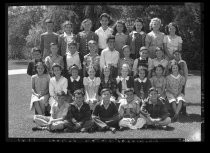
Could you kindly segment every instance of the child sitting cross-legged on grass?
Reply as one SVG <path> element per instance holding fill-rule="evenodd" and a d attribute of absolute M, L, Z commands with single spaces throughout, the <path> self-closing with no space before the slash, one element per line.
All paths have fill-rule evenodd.
<path fill-rule="evenodd" d="M 149 97 L 143 101 L 143 103 L 141 107 L 141 111 L 145 113 L 144 118 L 145 116 L 146 121 L 146 125 L 149 125 L 153 127 L 157 127 L 159 128 L 166 129 L 169 123 L 170 125 L 171 121 L 171 117 L 170 119 L 168 111 L 165 105 L 163 104 L 162 99 L 159 99 L 158 96 L 158 90 L 155 88 L 153 87 L 149 89 Z"/>
<path fill-rule="evenodd" d="M 67 96 L 64 94 L 60 94 L 62 95 L 57 95 L 56 102 L 53 103 L 51 109 L 50 114 L 51 112 L 51 116 L 37 115 L 34 116 L 34 121 L 38 126 L 32 128 L 33 131 L 40 130 L 48 130 L 53 132 L 57 130 L 63 130 L 64 128 L 64 118 L 66 115 L 68 111 L 69 104 L 67 100 Z"/>
<path fill-rule="evenodd" d="M 125 128 L 132 129 L 138 129 L 142 128 L 145 123 L 146 123 L 145 119 L 140 116 L 140 106 L 141 100 L 136 96 L 135 98 L 134 91 L 132 88 L 130 88 L 126 90 L 125 89 L 126 99 L 121 99 L 122 102 L 120 102 L 119 111 L 119 113 L 122 118 L 119 123 L 120 128 L 121 130 Z"/>

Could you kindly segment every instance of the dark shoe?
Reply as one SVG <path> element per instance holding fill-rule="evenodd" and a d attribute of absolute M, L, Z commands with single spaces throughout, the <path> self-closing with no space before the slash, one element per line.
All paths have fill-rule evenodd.
<path fill-rule="evenodd" d="M 175 114 L 172 119 L 173 122 L 177 122 L 179 117 L 179 114 Z"/>
<path fill-rule="evenodd" d="M 113 134 L 116 133 L 116 128 L 110 127 L 110 130 Z"/>
<path fill-rule="evenodd" d="M 74 130 L 69 128 L 66 128 L 62 131 L 69 133 L 75 132 L 74 131 Z"/>
<path fill-rule="evenodd" d="M 128 130 L 130 128 L 126 127 L 120 127 L 119 130 L 120 131 Z"/>
<path fill-rule="evenodd" d="M 43 130 L 43 127 L 36 126 L 38 127 L 33 127 L 32 130 L 34 131 Z"/>

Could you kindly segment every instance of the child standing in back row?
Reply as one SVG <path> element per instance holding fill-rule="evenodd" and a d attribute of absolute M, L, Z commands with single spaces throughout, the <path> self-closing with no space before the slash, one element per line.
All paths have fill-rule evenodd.
<path fill-rule="evenodd" d="M 53 43 L 58 44 L 59 35 L 58 34 L 53 32 L 54 24 L 52 20 L 48 19 L 47 19 L 45 23 L 46 23 L 47 31 L 48 32 L 46 32 L 42 34 L 41 33 L 40 42 L 40 47 L 43 60 L 48 56 L 50 55 L 50 43 Z"/>
<path fill-rule="evenodd" d="M 92 25 L 92 21 L 90 19 L 86 19 L 82 21 L 81 26 L 81 30 L 85 30 L 83 31 L 78 33 L 77 38 L 77 43 L 79 43 L 79 53 L 83 54 L 81 55 L 83 56 L 87 55 L 90 51 L 89 50 L 88 42 L 91 40 L 94 40 L 97 44 L 98 42 L 98 35 L 92 31 L 91 32 Z"/>
<path fill-rule="evenodd" d="M 122 48 L 123 46 L 128 44 L 128 35 L 125 34 L 127 30 L 127 29 L 124 22 L 122 21 L 117 21 L 113 28 L 113 34 L 115 37 L 115 48 L 120 54 L 120 58 L 123 58 L 124 56 Z"/>
<path fill-rule="evenodd" d="M 129 40 L 128 40 L 131 50 L 131 58 L 134 59 L 139 58 L 140 54 L 139 56 L 139 51 L 142 46 L 145 46 L 145 41 L 146 33 L 144 31 L 144 24 L 142 19 L 141 18 L 137 18 L 134 23 L 133 30 L 129 35 Z"/>
<path fill-rule="evenodd" d="M 108 26 L 110 21 L 110 17 L 107 13 L 103 13 L 102 15 L 101 13 L 100 19 L 101 27 L 94 32 L 98 35 L 98 40 L 99 50 L 98 54 L 101 55 L 102 50 L 106 48 L 107 48 L 107 38 L 111 35 L 112 35 L 113 30 L 109 27 Z"/>

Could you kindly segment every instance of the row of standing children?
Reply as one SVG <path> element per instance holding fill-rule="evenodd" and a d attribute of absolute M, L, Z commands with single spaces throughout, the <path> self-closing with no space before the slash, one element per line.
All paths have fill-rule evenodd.
<path fill-rule="evenodd" d="M 135 23 L 135 30 L 129 34 L 128 39 L 129 41 L 129 36 L 132 36 L 130 47 L 125 45 L 127 37 L 122 32 L 124 29 L 119 25 L 123 25 L 123 22 L 117 22 L 115 29 L 118 29 L 115 36 L 110 36 L 111 29 L 108 26 L 109 16 L 106 14 L 102 14 L 100 18 L 101 26 L 90 39 L 95 39 L 95 41 L 84 42 L 82 38 L 87 37 L 88 29 L 90 30 L 91 24 L 90 20 L 86 20 L 82 25 L 85 31 L 80 33 L 80 37 L 76 37 L 71 30 L 66 30 L 64 34 L 59 37 L 58 41 L 50 44 L 50 51 L 46 49 L 47 43 L 52 42 L 55 37 L 50 36 L 56 34 L 52 32 L 52 22 L 48 21 L 47 24 L 48 33 L 41 35 L 41 55 L 34 55 L 35 57 L 35 61 L 29 64 L 28 74 L 33 74 L 37 71 L 38 75 L 32 77 L 32 86 L 34 94 L 39 100 L 39 105 L 35 104 L 35 108 L 40 107 L 41 109 L 36 109 L 38 114 L 44 114 L 44 108 L 43 104 L 47 106 L 47 100 L 50 96 L 46 94 L 48 89 L 51 97 L 49 101 L 52 107 L 53 101 L 57 98 L 53 95 L 59 95 L 62 90 L 66 95 L 68 90 L 76 85 L 67 85 L 76 80 L 80 80 L 80 87 L 84 86 L 86 94 L 86 101 L 91 101 L 91 103 L 95 103 L 98 99 L 98 92 L 105 86 L 111 87 L 115 98 L 124 96 L 123 91 L 127 88 L 134 87 L 136 95 L 141 98 L 147 98 L 149 86 L 155 86 L 155 82 L 161 86 L 160 80 L 159 71 L 163 70 L 161 66 L 155 64 L 159 62 L 161 64 L 166 68 L 166 60 L 159 57 L 163 49 L 162 45 L 165 44 L 165 50 L 168 60 L 173 58 L 169 51 L 177 57 L 171 61 L 168 65 L 177 63 L 181 64 L 185 79 L 176 73 L 168 76 L 168 85 L 166 81 L 162 81 L 166 87 L 171 87 L 168 91 L 172 93 L 167 95 L 167 97 L 172 104 L 176 119 L 179 113 L 181 104 L 180 100 L 184 101 L 183 94 L 181 99 L 179 91 L 186 83 L 187 70 L 186 63 L 180 58 L 181 42 L 181 37 L 173 34 L 177 32 L 177 26 L 172 23 L 167 27 L 170 32 L 170 36 L 162 38 L 162 34 L 159 30 L 161 23 L 159 19 L 155 18 L 151 20 L 150 26 L 153 30 L 149 34 L 145 35 L 145 39 L 141 35 L 141 41 L 137 41 L 138 35 L 136 34 L 144 34 L 141 30 L 143 26 L 142 20 L 137 19 Z M 50 79 L 46 74 L 42 76 L 40 68 L 42 64 L 38 63 L 36 70 L 33 63 L 40 61 L 39 56 L 47 57 L 44 59 L 51 76 L 55 75 L 56 76 Z M 158 75 L 151 78 L 151 82 L 147 77 L 147 68 L 149 71 L 149 77 L 152 77 L 152 68 L 155 67 L 155 71 Z M 85 44 L 90 53 L 84 56 L 85 49 L 81 50 L 80 44 Z M 125 57 L 120 59 L 120 56 L 123 57 L 115 48 L 121 46 Z M 133 68 L 132 65 L 133 59 L 128 57 L 131 52 L 131 57 L 138 58 L 138 48 L 139 48 L 140 57 L 134 61 Z M 65 29 L 72 29 L 72 24 L 67 22 L 64 24 Z M 101 71 L 103 70 L 104 80 L 94 76 L 96 72 L 98 77 Z M 159 92 L 164 99 L 164 85 Z M 98 40 L 99 54 L 101 50 L 101 57 L 96 53 L 97 47 L 97 42 Z M 153 50 L 157 55 L 157 59 L 152 59 Z M 114 83 L 115 79 L 118 74 L 117 72 L 121 72 L 121 76 L 116 79 L 117 83 Z M 64 78 L 60 74 L 56 75 L 57 71 L 63 71 Z M 137 84 L 149 82 L 146 87 Z M 82 76 L 90 76 L 83 79 L 78 76 L 78 72 Z M 124 63 L 128 63 L 129 67 L 125 66 L 121 70 L 121 68 Z M 149 58 L 145 57 L 145 52 L 149 52 Z M 53 63 L 59 63 L 54 68 L 52 67 Z M 38 100 L 32 96 L 33 102 Z M 173 79 L 178 79 L 178 84 L 174 81 Z M 134 75 L 135 81 L 131 82 Z M 146 47 L 141 47 L 144 45 L 144 39 Z M 70 78 L 68 70 L 72 75 Z M 132 68 L 133 72 L 128 70 Z M 112 74 L 110 78 L 108 73 Z M 85 27 L 89 24 L 89 28 Z M 117 46 L 115 42 L 119 42 Z M 156 48 L 161 44 L 160 48 Z M 47 56 L 51 51 L 51 55 Z M 88 66 L 92 64 L 92 68 Z M 170 81 L 173 85 L 169 85 Z M 178 107 L 175 103 L 179 103 Z M 120 33 L 120 28 L 123 29 Z M 175 49 L 179 51 L 174 52 Z M 179 43 L 177 45 L 177 39 Z M 59 48 L 65 48 L 63 50 Z M 81 71 L 75 71 L 79 69 Z M 47 70 L 43 70 L 44 73 Z M 71 41 L 75 39 L 76 41 Z M 162 39 L 164 43 L 161 42 Z M 140 44 L 142 41 L 142 46 Z"/>

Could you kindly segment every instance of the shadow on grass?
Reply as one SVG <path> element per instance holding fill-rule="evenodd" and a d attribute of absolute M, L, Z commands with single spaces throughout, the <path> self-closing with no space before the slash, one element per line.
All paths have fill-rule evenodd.
<path fill-rule="evenodd" d="M 185 116 L 181 115 L 179 119 L 179 122 L 182 123 L 188 123 L 197 122 L 201 122 L 201 115 L 197 114 L 189 114 L 189 116 Z"/>
<path fill-rule="evenodd" d="M 193 103 L 189 102 L 188 101 L 187 106 L 201 106 L 201 103 Z"/>
<path fill-rule="evenodd" d="M 28 65 L 29 62 L 27 61 L 16 61 L 18 62 L 13 62 L 14 64 L 19 65 Z"/>

